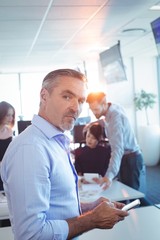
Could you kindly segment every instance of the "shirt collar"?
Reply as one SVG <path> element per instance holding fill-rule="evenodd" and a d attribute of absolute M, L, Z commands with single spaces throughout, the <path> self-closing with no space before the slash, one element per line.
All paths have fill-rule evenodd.
<path fill-rule="evenodd" d="M 41 130 L 41 133 L 42 131 L 44 135 L 45 134 L 48 139 L 54 138 L 58 141 L 65 146 L 69 146 L 70 140 L 68 136 L 64 133 L 62 132 L 53 125 L 51 124 L 46 120 L 38 115 L 34 115 L 32 120 L 32 124 L 34 125 Z"/>

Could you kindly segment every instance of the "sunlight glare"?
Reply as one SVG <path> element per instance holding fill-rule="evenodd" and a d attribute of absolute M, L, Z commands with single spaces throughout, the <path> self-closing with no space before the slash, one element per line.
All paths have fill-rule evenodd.
<path fill-rule="evenodd" d="M 106 84 L 98 83 L 97 82 L 95 83 L 91 82 L 93 83 L 91 84 L 92 83 L 88 84 L 88 94 L 91 92 L 106 92 Z"/>

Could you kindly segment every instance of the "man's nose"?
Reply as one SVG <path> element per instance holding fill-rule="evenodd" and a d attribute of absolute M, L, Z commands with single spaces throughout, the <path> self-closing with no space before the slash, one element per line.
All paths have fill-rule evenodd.
<path fill-rule="evenodd" d="M 78 112 L 78 114 L 81 110 L 81 106 L 78 100 L 74 100 L 72 103 L 72 106 L 71 106 L 74 111 L 74 112 Z"/>

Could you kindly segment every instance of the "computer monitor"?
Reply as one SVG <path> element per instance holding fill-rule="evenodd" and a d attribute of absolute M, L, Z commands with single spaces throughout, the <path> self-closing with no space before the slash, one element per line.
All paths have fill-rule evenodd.
<path fill-rule="evenodd" d="M 91 117 L 89 116 L 85 116 L 87 117 L 80 117 L 76 120 L 75 125 L 83 125 L 87 124 L 91 122 Z"/>
<path fill-rule="evenodd" d="M 31 125 L 31 121 L 29 120 L 25 121 L 19 121 L 17 122 L 18 128 L 18 132 L 19 134 L 23 131 L 30 125 Z"/>
<path fill-rule="evenodd" d="M 80 143 L 86 140 L 85 139 L 85 138 L 83 134 L 83 129 L 86 125 L 87 124 L 91 122 L 91 118 L 90 116 L 86 116 L 84 117 L 80 117 L 76 120 L 75 125 L 72 131 L 71 132 L 71 133 L 73 136 L 74 143 Z"/>
<path fill-rule="evenodd" d="M 107 84 L 127 80 L 125 69 L 123 62 L 123 61 L 120 48 L 120 43 L 118 40 L 118 44 L 115 45 L 109 49 L 108 49 L 104 51 L 99 54 L 101 66 L 102 66 L 102 70 L 104 75 L 104 78 Z"/>
<path fill-rule="evenodd" d="M 85 137 L 83 133 L 83 128 L 87 125 L 75 125 L 73 129 L 73 137 L 74 143 L 80 143 L 85 141 Z"/>
<path fill-rule="evenodd" d="M 151 26 L 155 42 L 157 49 L 159 57 L 160 55 L 160 17 L 151 22 Z"/>
<path fill-rule="evenodd" d="M 0 178 L 0 192 L 4 192 L 3 183 L 1 177 Z"/>

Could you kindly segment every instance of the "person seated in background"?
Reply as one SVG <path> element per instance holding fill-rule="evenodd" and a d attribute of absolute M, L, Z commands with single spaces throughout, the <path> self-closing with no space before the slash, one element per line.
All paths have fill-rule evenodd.
<path fill-rule="evenodd" d="M 100 144 L 100 143 L 103 138 L 103 129 L 101 125 L 97 122 L 89 124 L 85 127 L 83 132 L 85 137 L 86 143 L 84 147 L 80 147 L 76 149 L 75 149 L 74 153 L 75 157 L 75 167 L 77 172 L 79 176 L 83 176 L 84 173 L 97 173 L 103 177 L 105 174 L 107 170 L 109 162 L 111 150 L 109 144 L 105 147 Z"/>

